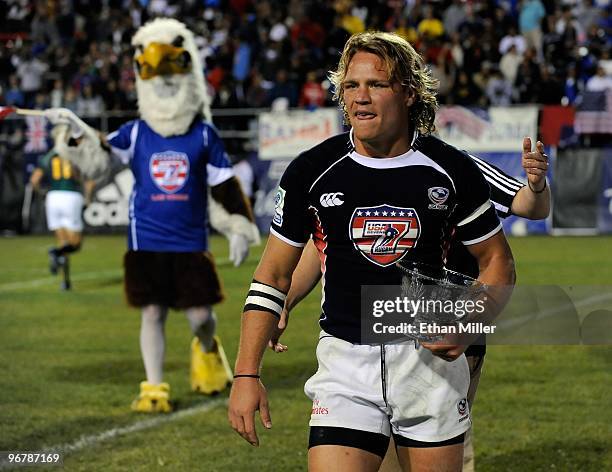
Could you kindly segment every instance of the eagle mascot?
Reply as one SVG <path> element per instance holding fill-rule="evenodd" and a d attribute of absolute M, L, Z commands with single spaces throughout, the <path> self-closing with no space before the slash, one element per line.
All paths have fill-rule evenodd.
<path fill-rule="evenodd" d="M 259 243 L 259 236 L 250 207 L 233 172 L 222 141 L 212 123 L 203 70 L 192 32 L 182 23 L 174 19 L 158 18 L 141 27 L 132 38 L 139 116 L 100 140 L 95 132 L 66 109 L 50 109 L 47 115 L 52 122 L 68 121 L 73 126 L 83 128 L 89 145 L 73 150 L 69 158 L 90 178 L 103 179 L 111 156 L 130 166 L 135 179 L 129 209 L 128 249 L 124 257 L 124 287 L 128 303 L 141 311 L 140 345 L 146 376 L 140 384 L 140 393 L 132 404 L 132 409 L 139 412 L 171 412 L 173 407 L 170 397 L 170 386 L 162 380 L 165 345 L 164 327 L 169 308 L 184 310 L 192 330 L 190 379 L 192 390 L 205 394 L 218 393 L 229 385 L 232 375 L 219 338 L 215 335 L 216 319 L 212 306 L 223 299 L 222 289 L 208 245 L 208 222 L 229 238 L 230 258 L 236 267 L 247 257 L 249 245 Z"/>

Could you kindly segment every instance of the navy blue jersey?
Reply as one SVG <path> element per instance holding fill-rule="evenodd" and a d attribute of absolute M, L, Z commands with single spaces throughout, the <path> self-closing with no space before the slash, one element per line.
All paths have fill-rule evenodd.
<path fill-rule="evenodd" d="M 322 261 L 323 293 L 321 327 L 332 335 L 351 342 L 360 342 L 360 297 L 362 285 L 401 285 L 402 272 L 394 265 L 400 260 L 419 262 L 442 267 L 445 250 L 450 242 L 452 229 L 456 228 L 455 235 L 465 246 L 487 240 L 502 228 L 489 197 L 490 189 L 481 172 L 469 156 L 435 137 L 415 134 L 410 150 L 405 154 L 392 158 L 372 158 L 360 155 L 355 150 L 350 134 L 346 133 L 329 139 L 297 157 L 289 166 L 281 179 L 271 233 L 290 245 L 303 246 L 312 235 Z"/>
<path fill-rule="evenodd" d="M 223 144 L 214 128 L 205 122 L 195 120 L 187 133 L 179 136 L 163 137 L 156 133 L 142 120 L 135 120 L 125 124 L 106 137 L 114 152 L 125 163 L 130 165 L 135 181 L 130 199 L 129 214 L 130 219 L 128 245 L 131 250 L 179 252 L 190 252 L 206 250 L 208 246 L 207 187 L 220 184 L 234 175 Z"/>

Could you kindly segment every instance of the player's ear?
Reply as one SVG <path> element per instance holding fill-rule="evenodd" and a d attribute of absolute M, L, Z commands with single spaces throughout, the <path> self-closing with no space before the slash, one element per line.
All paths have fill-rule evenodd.
<path fill-rule="evenodd" d="M 412 106 L 415 100 L 415 96 L 414 91 L 413 91 L 407 87 L 405 87 L 404 90 L 404 97 L 405 105 L 408 107 Z"/>

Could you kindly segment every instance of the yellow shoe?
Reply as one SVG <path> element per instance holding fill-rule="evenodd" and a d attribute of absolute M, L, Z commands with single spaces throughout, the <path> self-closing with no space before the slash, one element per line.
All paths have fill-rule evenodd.
<path fill-rule="evenodd" d="M 192 390 L 208 395 L 218 393 L 231 384 L 232 373 L 219 338 L 215 335 L 214 339 L 215 343 L 214 350 L 208 353 L 204 353 L 201 348 L 201 344 L 197 336 L 192 340 L 191 347 L 191 367 L 190 372 L 191 386 Z"/>
<path fill-rule="evenodd" d="M 169 413 L 172 411 L 172 407 L 169 401 L 170 388 L 168 383 L 162 383 L 155 385 L 144 381 L 140 383 L 140 395 L 131 403 L 131 409 L 134 411 L 146 413 Z"/>

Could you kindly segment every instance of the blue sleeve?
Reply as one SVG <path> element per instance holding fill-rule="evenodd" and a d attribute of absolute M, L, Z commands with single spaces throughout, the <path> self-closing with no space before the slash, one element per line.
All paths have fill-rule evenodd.
<path fill-rule="evenodd" d="M 136 121 L 131 121 L 124 124 L 117 130 L 107 135 L 106 140 L 112 149 L 112 153 L 121 159 L 124 164 L 127 164 L 133 156 L 134 145 L 135 143 L 138 130 L 138 126 Z"/>
<path fill-rule="evenodd" d="M 220 184 L 234 176 L 233 170 L 224 146 L 223 142 L 214 128 L 208 125 L 204 125 L 203 134 L 204 145 L 207 150 L 208 155 L 207 164 L 207 182 L 210 187 L 215 186 Z"/>

